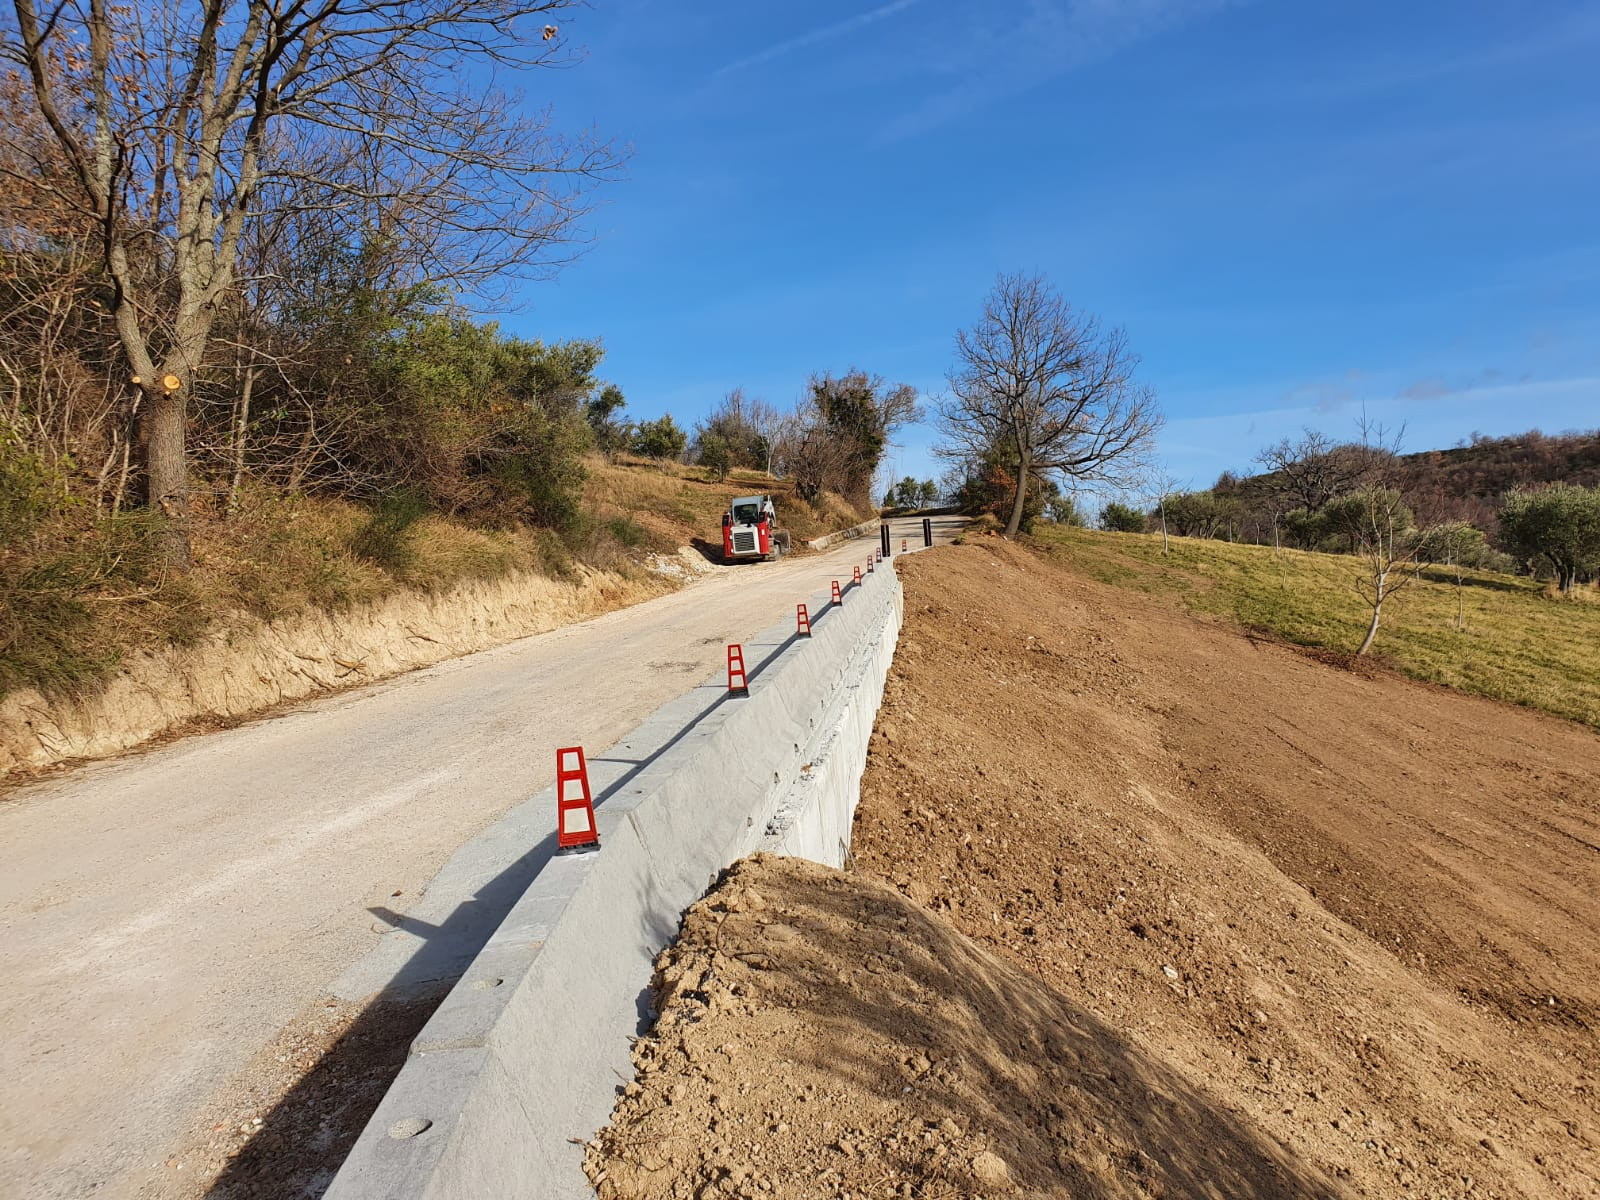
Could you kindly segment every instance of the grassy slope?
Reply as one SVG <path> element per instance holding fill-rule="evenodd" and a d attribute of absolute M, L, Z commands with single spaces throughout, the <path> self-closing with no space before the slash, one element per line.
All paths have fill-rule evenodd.
<path fill-rule="evenodd" d="M 1415 677 L 1539 709 L 1600 728 L 1600 603 L 1554 599 L 1534 580 L 1482 572 L 1465 572 L 1461 595 L 1465 627 L 1456 629 L 1457 593 L 1454 576 L 1432 569 L 1387 604 L 1374 652 L 1387 663 Z M 1103 582 L 1178 597 L 1189 609 L 1227 617 L 1304 645 L 1351 652 L 1359 645 L 1369 614 L 1354 587 L 1360 561 L 1352 557 L 1285 550 L 1276 556 L 1271 548 L 1174 537 L 1164 555 L 1159 535 L 1117 534 L 1051 526 L 1043 528 L 1035 540 L 1039 546 Z"/>
<path fill-rule="evenodd" d="M 585 495 L 586 506 L 606 520 L 626 515 L 644 525 L 654 538 L 664 538 L 669 546 L 689 544 L 696 538 L 721 545 L 721 517 L 730 499 L 738 495 L 764 493 L 774 495 L 780 527 L 789 530 L 797 543 L 865 520 L 874 514 L 855 512 L 837 496 L 829 495 L 816 507 L 795 498 L 791 481 L 775 480 L 764 472 L 735 470 L 723 481 L 710 480 L 700 467 L 625 457 L 614 463 L 593 459 Z"/>

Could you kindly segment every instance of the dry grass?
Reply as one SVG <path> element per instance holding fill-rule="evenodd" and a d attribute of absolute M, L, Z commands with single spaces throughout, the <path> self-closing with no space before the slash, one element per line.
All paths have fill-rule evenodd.
<path fill-rule="evenodd" d="M 792 483 L 756 471 L 734 470 L 724 481 L 713 480 L 702 467 L 623 456 L 613 463 L 597 457 L 588 461 L 589 476 L 585 490 L 585 507 L 603 521 L 627 515 L 649 534 L 651 549 L 670 550 L 698 539 L 721 545 L 720 521 L 730 499 L 742 494 L 765 493 L 774 495 L 781 527 L 788 529 L 797 543 L 862 522 L 873 514 L 856 512 L 840 497 L 828 494 L 815 506 L 795 498 Z"/>
<path fill-rule="evenodd" d="M 188 645 L 218 624 L 267 619 L 312 608 L 339 610 L 374 602 L 403 589 L 440 593 L 460 584 L 524 571 L 573 580 L 585 566 L 634 576 L 645 552 L 671 552 L 692 541 L 720 547 L 720 518 L 731 496 L 764 490 L 776 494 L 782 520 L 798 541 L 864 520 L 835 496 L 816 508 L 793 500 L 791 486 L 756 472 L 734 472 L 727 481 L 710 481 L 702 468 L 632 458 L 613 463 L 596 456 L 589 459 L 582 517 L 564 536 L 542 529 L 485 529 L 413 509 L 387 512 L 332 499 L 247 491 L 239 511 L 226 516 L 197 495 L 193 516 L 194 569 L 184 577 L 164 576 L 157 564 L 154 525 L 140 513 L 108 523 L 77 513 L 28 545 L 0 549 L 0 694 L 31 686 L 55 694 L 92 691 L 133 649 L 166 644 Z"/>
<path fill-rule="evenodd" d="M 1382 661 L 1414 677 L 1538 709 L 1600 728 L 1600 595 L 1586 588 L 1580 600 L 1551 599 L 1537 580 L 1467 570 L 1458 594 L 1454 573 L 1431 568 L 1386 605 L 1374 653 Z M 1177 598 L 1190 609 L 1222 616 L 1300 644 L 1351 653 L 1359 645 L 1370 613 L 1354 588 L 1361 561 L 1351 557 L 1175 537 L 1164 554 L 1159 535 L 1119 534 L 1052 526 L 1041 528 L 1033 544 L 1102 582 Z"/>

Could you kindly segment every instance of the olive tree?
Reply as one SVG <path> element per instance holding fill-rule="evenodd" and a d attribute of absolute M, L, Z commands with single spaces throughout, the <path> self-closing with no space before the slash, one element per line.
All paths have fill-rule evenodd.
<path fill-rule="evenodd" d="M 1030 483 L 1057 476 L 1076 484 L 1126 485 L 1138 474 L 1161 421 L 1153 392 L 1133 379 L 1137 361 L 1120 329 L 1103 329 L 1096 317 L 1077 311 L 1041 276 L 1001 274 L 987 298 L 979 322 L 956 335 L 956 364 L 949 375 L 949 394 L 938 409 L 946 441 L 938 453 L 968 463 L 998 452 L 1015 483 L 1005 535 L 1014 538 L 1022 525 Z"/>
<path fill-rule="evenodd" d="M 1558 589 L 1569 594 L 1580 576 L 1600 571 L 1600 488 L 1588 488 L 1565 483 L 1557 483 L 1541 489 L 1516 488 L 1509 493 L 1500 514 L 1501 535 L 1512 549 L 1529 560 L 1546 559 L 1555 572 Z"/>
<path fill-rule="evenodd" d="M 1101 529 L 1113 532 L 1144 533 L 1148 525 L 1147 515 L 1142 511 L 1121 501 L 1110 501 L 1103 506 L 1099 515 L 1099 525 Z"/>

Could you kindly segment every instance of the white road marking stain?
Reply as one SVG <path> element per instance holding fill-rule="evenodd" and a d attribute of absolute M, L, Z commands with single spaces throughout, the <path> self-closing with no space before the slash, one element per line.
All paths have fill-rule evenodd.
<path fill-rule="evenodd" d="M 86 940 L 75 954 L 62 956 L 53 964 L 60 971 L 80 971 L 96 966 L 121 947 L 176 919 L 178 915 L 236 890 L 257 877 L 277 869 L 298 858 L 330 838 L 371 821 L 461 774 L 454 768 L 433 771 L 391 788 L 310 828 L 297 833 L 266 852 L 234 862 L 155 907 Z"/>

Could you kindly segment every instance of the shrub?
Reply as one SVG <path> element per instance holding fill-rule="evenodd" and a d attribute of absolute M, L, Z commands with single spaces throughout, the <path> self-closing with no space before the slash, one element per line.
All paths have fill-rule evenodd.
<path fill-rule="evenodd" d="M 1085 527 L 1089 524 L 1087 516 L 1082 510 L 1075 498 L 1069 495 L 1059 495 L 1051 498 L 1046 505 L 1046 514 L 1054 524 L 1075 527 Z"/>
<path fill-rule="evenodd" d="M 632 517 L 623 516 L 612 519 L 608 524 L 608 532 L 623 548 L 635 549 L 648 542 L 648 535 L 644 528 Z"/>
<path fill-rule="evenodd" d="M 1146 514 L 1140 510 L 1129 505 L 1118 501 L 1111 501 L 1102 508 L 1099 519 L 1100 527 L 1105 530 L 1119 532 L 1142 533 L 1146 531 L 1147 523 Z"/>
<path fill-rule="evenodd" d="M 173 634 L 180 634 L 192 623 L 183 595 L 166 587 L 157 566 L 157 520 L 144 510 L 70 527 L 60 518 L 27 546 L 0 546 L 0 694 L 31 685 L 47 692 L 76 691 L 109 672 L 119 658 L 116 630 L 91 608 L 91 598 L 106 592 L 141 593 L 149 599 L 162 592 L 161 614 Z"/>
<path fill-rule="evenodd" d="M 681 458 L 687 445 L 687 435 L 674 421 L 669 412 L 655 421 L 641 422 L 636 429 L 632 448 L 635 453 L 657 460 L 676 460 Z"/>
<path fill-rule="evenodd" d="M 711 438 L 720 439 L 725 449 L 730 469 L 738 468 L 764 470 L 768 465 L 771 455 L 771 436 L 781 423 L 776 410 L 763 400 L 746 396 L 742 388 L 734 388 L 697 427 L 695 439 L 698 460 L 703 462 L 707 443 Z"/>
<path fill-rule="evenodd" d="M 720 481 L 726 478 L 732 467 L 732 457 L 728 441 L 719 434 L 707 432 L 701 434 L 698 440 L 699 446 L 698 460 L 711 479 Z"/>
<path fill-rule="evenodd" d="M 411 542 L 411 530 L 429 511 L 429 505 L 424 498 L 411 491 L 401 491 L 382 498 L 368 522 L 357 531 L 351 541 L 351 549 L 357 556 L 375 564 L 398 578 L 405 577 L 416 564 L 416 551 Z"/>

